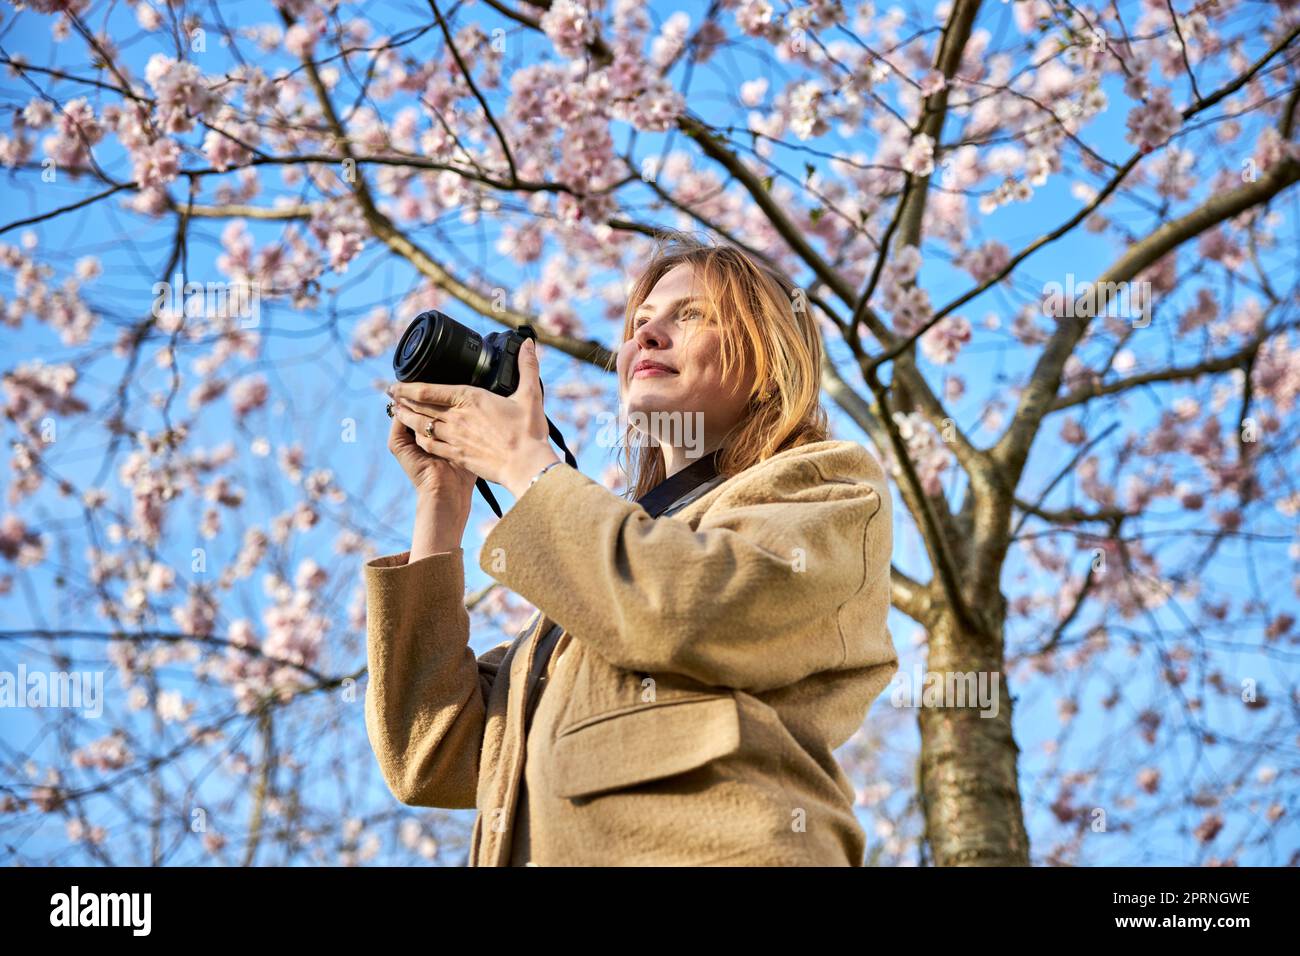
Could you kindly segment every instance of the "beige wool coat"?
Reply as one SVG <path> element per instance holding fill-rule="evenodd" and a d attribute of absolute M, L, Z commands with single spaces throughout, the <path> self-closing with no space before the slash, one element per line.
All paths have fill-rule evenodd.
<path fill-rule="evenodd" d="M 366 562 L 368 673 L 364 724 L 384 778 L 396 798 L 408 805 L 476 809 L 469 865 L 863 865 L 866 835 L 853 814 L 855 792 L 832 753 L 860 727 L 871 704 L 899 669 L 886 621 L 890 593 L 891 503 L 882 468 L 867 450 L 853 441 L 828 440 L 785 450 L 723 481 L 676 512 L 656 518 L 568 465 L 550 469 L 496 523 L 480 548 L 479 568 L 539 609 L 522 634 L 477 656 L 470 650 L 462 548 L 407 563 L 408 551 Z M 533 662 L 537 641 L 555 623 L 564 630 L 544 693 Z M 520 797 L 526 786 L 526 820 L 519 820 Z"/>

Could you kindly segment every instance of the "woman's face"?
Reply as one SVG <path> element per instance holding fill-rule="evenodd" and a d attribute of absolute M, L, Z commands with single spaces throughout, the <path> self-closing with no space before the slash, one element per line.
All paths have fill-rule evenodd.
<path fill-rule="evenodd" d="M 754 376 L 748 369 L 741 380 L 723 381 L 719 332 L 706 326 L 703 284 L 695 283 L 692 265 L 685 263 L 672 268 L 659 279 L 634 316 L 632 330 L 619 349 L 616 366 L 624 412 L 638 429 L 652 433 L 663 444 L 692 448 L 701 454 L 706 448 L 696 446 L 701 437 L 713 448 L 742 417 Z M 645 363 L 654 363 L 667 369 L 646 369 Z"/>

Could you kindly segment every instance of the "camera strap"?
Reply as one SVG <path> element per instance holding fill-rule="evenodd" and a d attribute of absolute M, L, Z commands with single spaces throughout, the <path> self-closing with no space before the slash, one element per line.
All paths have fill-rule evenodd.
<path fill-rule="evenodd" d="M 576 459 L 567 446 L 562 434 L 555 424 L 547 416 L 548 432 L 550 437 L 559 447 L 563 452 L 566 463 L 576 469 L 577 465 Z M 482 495 L 498 518 L 502 517 L 503 513 L 487 481 L 479 476 L 476 481 L 476 486 Z"/>
<path fill-rule="evenodd" d="M 681 500 L 707 483 L 718 477 L 716 462 L 723 449 L 719 448 L 703 456 L 656 485 L 636 500 L 651 517 L 658 517 L 675 504 L 685 504 Z"/>
<path fill-rule="evenodd" d="M 675 513 L 722 481 L 725 477 L 717 473 L 716 462 L 723 449 L 716 449 L 663 481 L 636 500 L 654 518 Z M 550 627 L 537 640 L 531 674 L 532 680 L 541 683 L 545 682 L 550 659 L 556 649 L 562 635 L 568 633 L 557 623 L 552 621 Z M 531 690 L 526 709 L 525 726 L 527 732 L 541 695 Z M 533 626 L 540 627 L 546 621 L 540 620 L 521 633 L 527 633 Z"/>
<path fill-rule="evenodd" d="M 636 500 L 652 518 L 659 517 L 670 509 L 677 510 L 718 482 L 717 460 L 723 449 L 719 448 L 703 456 L 659 483 Z M 550 436 L 564 452 L 566 463 L 577 469 L 576 460 L 565 443 L 561 432 L 547 417 Z M 503 517 L 500 507 L 487 482 L 479 477 L 475 484 L 498 517 Z"/>

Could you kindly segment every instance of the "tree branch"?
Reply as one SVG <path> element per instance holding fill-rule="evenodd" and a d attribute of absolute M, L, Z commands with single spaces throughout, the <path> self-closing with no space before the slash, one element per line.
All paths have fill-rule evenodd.
<path fill-rule="evenodd" d="M 1228 192 L 1214 194 L 1196 209 L 1181 217 L 1165 223 L 1144 239 L 1134 244 L 1093 282 L 1092 288 L 1102 290 L 1101 298 L 1109 299 L 1109 293 L 1116 284 L 1129 282 L 1140 272 L 1174 249 L 1217 224 L 1253 207 L 1267 202 L 1284 189 L 1300 180 L 1300 163 L 1287 159 L 1256 180 Z M 994 448 L 994 455 L 1009 476 L 1019 476 L 1042 419 L 1052 409 L 1066 362 L 1089 325 L 1089 316 L 1062 320 L 1042 354 L 1021 397 L 1011 424 Z M 1094 312 L 1104 312 L 1107 302 L 1099 302 Z"/>
<path fill-rule="evenodd" d="M 1109 382 L 1088 384 L 1058 398 L 1052 403 L 1049 413 L 1082 404 L 1101 396 L 1117 394 L 1145 385 L 1194 379 L 1205 375 L 1223 372 L 1238 368 L 1245 369 L 1253 360 L 1264 343 L 1271 338 L 1288 330 L 1300 327 L 1300 321 L 1294 321 L 1265 331 L 1253 338 L 1247 345 L 1235 352 L 1186 366 L 1176 366 L 1135 375 Z"/>

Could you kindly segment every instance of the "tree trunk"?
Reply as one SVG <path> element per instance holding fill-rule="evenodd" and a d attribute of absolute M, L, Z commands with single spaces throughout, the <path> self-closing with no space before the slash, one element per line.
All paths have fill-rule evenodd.
<path fill-rule="evenodd" d="M 984 676 L 980 686 L 987 688 L 987 708 L 968 694 L 964 701 L 944 695 L 932 706 L 921 707 L 919 714 L 922 742 L 919 783 L 924 807 L 926 838 L 936 866 L 1029 866 L 1028 844 L 1018 786 L 1017 764 L 1018 748 L 1013 737 L 1011 696 L 1003 672 L 1003 651 L 1001 638 L 993 648 L 964 634 L 951 615 L 941 614 L 929 631 L 928 677 L 937 687 L 949 688 L 962 682 L 962 675 Z M 1004 616 L 998 612 L 995 633 L 1002 634 Z"/>

